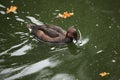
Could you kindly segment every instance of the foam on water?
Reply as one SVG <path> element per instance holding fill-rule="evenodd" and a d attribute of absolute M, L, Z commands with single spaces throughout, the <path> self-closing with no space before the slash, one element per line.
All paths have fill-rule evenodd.
<path fill-rule="evenodd" d="M 75 45 L 79 47 L 80 46 L 82 46 L 86 44 L 89 40 L 89 38 L 83 38 L 81 33 L 79 29 L 78 28 L 79 38 L 76 42 L 76 40 L 73 40 L 73 43 L 75 43 Z"/>

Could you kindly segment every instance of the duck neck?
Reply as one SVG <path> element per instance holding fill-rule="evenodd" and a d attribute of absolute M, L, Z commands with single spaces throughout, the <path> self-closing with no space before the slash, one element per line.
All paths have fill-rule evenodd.
<path fill-rule="evenodd" d="M 65 42 L 72 42 L 73 40 L 74 39 L 66 35 L 65 40 L 64 38 Z"/>

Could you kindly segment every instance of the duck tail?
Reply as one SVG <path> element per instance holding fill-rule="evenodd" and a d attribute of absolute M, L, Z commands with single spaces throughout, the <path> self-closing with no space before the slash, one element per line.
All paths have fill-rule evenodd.
<path fill-rule="evenodd" d="M 34 24 L 27 24 L 27 27 L 31 33 L 32 30 L 32 27 L 36 25 Z"/>

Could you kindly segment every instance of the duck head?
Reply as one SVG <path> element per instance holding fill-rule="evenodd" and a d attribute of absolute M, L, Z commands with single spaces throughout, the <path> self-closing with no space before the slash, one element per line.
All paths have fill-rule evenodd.
<path fill-rule="evenodd" d="M 74 27 L 70 27 L 67 32 L 66 37 L 70 38 L 72 40 L 76 40 L 77 42 L 78 39 L 77 32 L 75 28 Z"/>

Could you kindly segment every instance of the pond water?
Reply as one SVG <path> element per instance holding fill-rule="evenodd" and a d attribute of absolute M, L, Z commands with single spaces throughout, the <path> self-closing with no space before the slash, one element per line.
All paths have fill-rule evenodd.
<path fill-rule="evenodd" d="M 0 3 L 0 60 L 0 80 L 120 80 L 120 63 L 119 65 L 120 59 L 120 1 L 118 0 L 79 0 L 75 1 L 71 0 L 54 0 L 50 1 L 46 0 L 34 0 L 36 1 L 30 0 L 1 0 Z M 72 43 L 65 45 L 52 45 L 37 41 L 29 32 L 25 25 L 30 23 L 39 24 L 52 24 L 60 26 L 66 30 L 70 26 L 74 26 L 78 30 L 80 30 L 82 37 L 82 45 L 77 45 Z M 65 19 L 59 18 L 55 18 L 58 14 L 66 11 L 75 13 L 70 17 Z M 17 6 L 16 12 L 6 14 L 6 8 L 11 6 Z M 103 71 L 107 75 L 100 76 Z"/>

